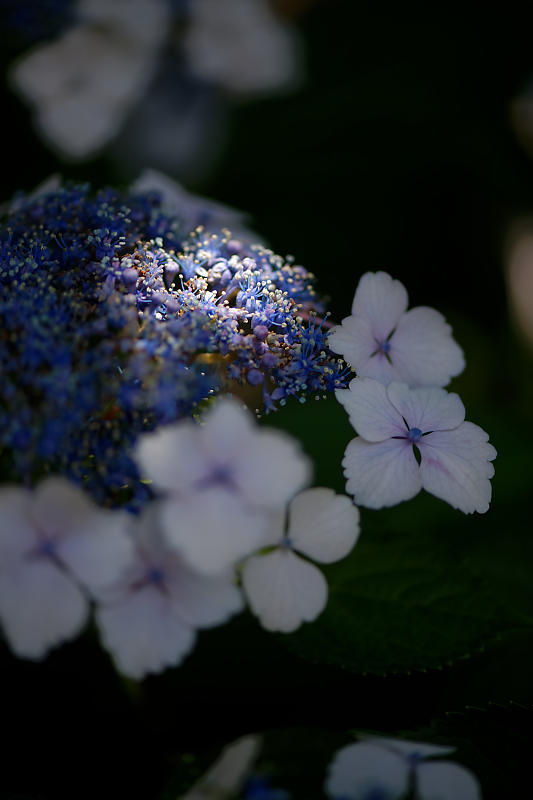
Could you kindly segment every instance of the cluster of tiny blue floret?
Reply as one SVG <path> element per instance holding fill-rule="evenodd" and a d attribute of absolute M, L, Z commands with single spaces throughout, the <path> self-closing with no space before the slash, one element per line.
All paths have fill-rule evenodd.
<path fill-rule="evenodd" d="M 123 194 L 107 188 L 92 196 L 87 185 L 67 185 L 35 197 L 18 196 L 0 222 L 0 359 L 3 367 L 0 394 L 0 458 L 6 475 L 30 486 L 47 471 L 61 472 L 87 488 L 99 503 L 138 509 L 150 495 L 130 455 L 138 434 L 193 414 L 200 404 L 218 392 L 234 392 L 268 412 L 291 397 L 317 396 L 346 385 L 350 370 L 327 349 L 327 325 L 309 273 L 260 245 L 243 245 L 226 231 L 186 230 L 179 218 L 163 213 L 158 194 Z"/>

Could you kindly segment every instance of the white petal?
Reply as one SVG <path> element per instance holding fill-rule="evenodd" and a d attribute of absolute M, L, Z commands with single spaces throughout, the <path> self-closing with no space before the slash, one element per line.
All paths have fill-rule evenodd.
<path fill-rule="evenodd" d="M 368 441 L 376 442 L 384 440 L 394 436 L 405 435 L 406 429 L 400 414 L 390 401 L 385 386 L 378 381 L 370 378 L 355 378 L 350 383 L 348 389 L 336 390 L 337 400 L 345 407 L 352 425 L 358 434 Z"/>
<path fill-rule="evenodd" d="M 326 580 L 318 568 L 286 549 L 277 549 L 269 554 L 249 558 L 244 564 L 242 574 L 243 587 L 253 613 L 258 616 L 263 627 L 268 630 L 289 633 L 297 629 L 303 621 L 313 621 L 323 610 L 327 602 L 328 589 Z"/>
<path fill-rule="evenodd" d="M 159 673 L 168 667 L 178 665 L 192 649 L 195 642 L 195 633 L 191 627 L 179 619 L 165 595 L 155 587 L 149 585 L 125 596 L 121 602 L 109 607 L 101 606 L 96 609 L 96 620 L 101 633 L 103 644 L 113 657 L 118 669 L 126 676 L 138 680 L 150 673 Z"/>
<path fill-rule="evenodd" d="M 447 746 L 428 744 L 415 741 L 401 740 L 392 738 L 388 738 L 366 734 L 358 734 L 359 738 L 374 744 L 394 751 L 398 754 L 408 758 L 415 756 L 419 758 L 427 758 L 435 756 L 447 755 L 455 752 L 456 748 Z"/>
<path fill-rule="evenodd" d="M 440 761 L 419 764 L 416 771 L 419 800 L 481 800 L 481 791 L 479 783 L 476 778 L 470 771 L 459 765 L 452 762 Z"/>
<path fill-rule="evenodd" d="M 288 534 L 293 548 L 321 563 L 331 563 L 343 558 L 351 551 L 359 536 L 359 510 L 348 497 L 336 494 L 332 489 L 318 487 L 299 493 L 290 504 Z"/>
<path fill-rule="evenodd" d="M 352 314 L 361 317 L 369 322 L 374 335 L 380 342 L 387 338 L 392 331 L 397 325 L 402 315 L 406 311 L 408 303 L 408 297 L 406 289 L 400 281 L 394 279 L 387 273 L 381 271 L 376 273 L 368 272 L 361 277 L 355 295 L 352 307 Z"/>
<path fill-rule="evenodd" d="M 240 402 L 232 398 L 222 398 L 215 403 L 205 414 L 202 418 L 202 444 L 208 457 L 215 461 L 222 457 L 228 462 L 232 462 L 236 459 L 240 458 L 241 454 L 253 446 L 256 435 L 256 429 L 255 420 L 250 411 Z"/>
<path fill-rule="evenodd" d="M 386 390 L 390 401 L 407 422 L 410 428 L 417 427 L 423 432 L 438 430 L 449 430 L 457 427 L 464 421 L 465 413 L 464 405 L 457 394 L 448 392 L 440 388 L 425 388 L 411 389 L 404 383 L 391 383 Z"/>
<path fill-rule="evenodd" d="M 391 362 L 382 351 L 378 349 L 380 343 L 376 339 L 369 322 L 360 316 L 351 316 L 342 321 L 341 326 L 332 329 L 327 340 L 328 347 L 336 353 L 340 353 L 347 362 L 351 364 L 358 377 L 371 377 L 385 384 L 393 380 L 399 380 L 399 374 Z"/>
<path fill-rule="evenodd" d="M 439 312 L 429 307 L 416 307 L 402 316 L 390 341 L 391 347 L 389 355 L 402 380 L 413 386 L 444 386 L 455 376 L 463 371 L 465 363 L 462 351 L 453 338 L 451 328 Z"/>
<path fill-rule="evenodd" d="M 4 569 L 14 562 L 18 561 L 22 556 L 34 547 L 37 541 L 35 529 L 29 517 L 29 509 L 32 497 L 29 491 L 18 486 L 2 486 L 0 490 L 0 567 Z"/>
<path fill-rule="evenodd" d="M 201 430 L 196 423 L 188 420 L 173 425 L 161 427 L 155 432 L 142 435 L 139 439 L 134 453 L 142 478 L 153 480 L 154 488 L 173 493 L 186 492 L 204 477 L 209 465 L 201 447 Z"/>
<path fill-rule="evenodd" d="M 491 488 L 490 479 L 494 473 L 494 467 L 490 462 L 497 456 L 493 446 L 488 443 L 488 434 L 479 427 L 469 422 L 464 422 L 452 431 L 438 431 L 423 438 L 418 444 L 421 455 L 420 469 L 423 488 L 427 491 L 466 513 L 478 512 L 483 513 L 488 510 L 491 497 Z"/>
<path fill-rule="evenodd" d="M 194 570 L 206 574 L 214 574 L 223 572 L 231 567 L 238 561 L 256 550 L 260 545 L 266 523 L 265 516 L 251 511 L 241 505 L 238 497 L 216 487 L 190 495 L 182 501 L 167 500 L 161 504 L 161 523 L 167 542 L 178 550 Z"/>
<path fill-rule="evenodd" d="M 231 573 L 221 577 L 209 577 L 195 573 L 183 566 L 173 571 L 171 577 L 165 582 L 169 592 L 169 599 L 178 616 L 193 627 L 209 627 L 221 624 L 227 621 L 232 616 L 242 610 L 244 604 L 241 592 L 233 582 Z"/>
<path fill-rule="evenodd" d="M 213 800 L 220 797 L 235 796 L 239 794 L 243 784 L 259 754 L 261 743 L 260 736 L 250 735 L 241 738 L 225 747 L 218 759 L 185 795 L 181 795 L 178 800 Z"/>
<path fill-rule="evenodd" d="M 413 452 L 413 448 L 405 440 L 391 439 L 382 442 L 370 443 L 359 437 L 348 443 L 343 461 L 344 473 L 347 479 L 346 491 L 353 496 L 357 504 L 376 509 L 394 505 L 414 497 L 421 489 L 420 470 Z"/>
<path fill-rule="evenodd" d="M 355 743 L 347 746 L 338 751 L 329 767 L 325 788 L 326 794 L 333 799 L 342 798 L 348 800 L 366 800 L 370 797 L 379 796 L 387 800 L 398 800 L 404 796 L 408 789 L 409 767 L 405 759 L 376 745 L 364 743 Z"/>
<path fill-rule="evenodd" d="M 57 545 L 57 553 L 62 562 L 66 564 L 73 574 L 90 589 L 95 591 L 117 580 L 125 569 L 131 564 L 133 557 L 133 544 L 126 531 L 130 522 L 130 514 L 117 510 L 96 509 L 91 518 L 85 520 L 82 528 L 77 532 L 62 538 Z"/>
<path fill-rule="evenodd" d="M 100 510 L 83 490 L 71 482 L 61 477 L 50 477 L 40 483 L 33 494 L 30 514 L 34 524 L 46 537 L 55 538 L 70 534 L 89 523 Z"/>
<path fill-rule="evenodd" d="M 252 506 L 267 509 L 284 506 L 293 496 L 310 482 L 312 473 L 311 461 L 303 454 L 299 442 L 284 432 L 270 429 L 257 431 L 253 446 L 241 455 L 235 475 L 235 479 L 244 501 Z"/>
<path fill-rule="evenodd" d="M 17 568 L 0 575 L 0 617 L 9 643 L 12 649 L 18 656 L 38 660 L 44 657 L 51 648 L 77 635 L 86 623 L 88 612 L 88 603 L 86 598 L 75 584 L 50 561 L 41 557 L 32 561 L 27 560 Z"/>

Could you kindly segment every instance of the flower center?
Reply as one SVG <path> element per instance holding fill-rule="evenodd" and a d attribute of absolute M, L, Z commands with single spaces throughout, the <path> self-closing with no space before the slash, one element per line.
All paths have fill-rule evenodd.
<path fill-rule="evenodd" d="M 407 438 L 414 444 L 418 443 L 423 435 L 421 430 L 416 427 L 414 427 L 409 430 Z"/>
<path fill-rule="evenodd" d="M 151 567 L 148 571 L 146 577 L 148 582 L 159 586 L 163 583 L 164 579 L 164 571 L 157 567 Z"/>

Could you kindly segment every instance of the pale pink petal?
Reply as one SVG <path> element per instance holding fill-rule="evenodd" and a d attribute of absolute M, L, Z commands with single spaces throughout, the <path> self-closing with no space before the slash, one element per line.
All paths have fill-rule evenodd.
<path fill-rule="evenodd" d="M 385 386 L 378 381 L 370 378 L 355 378 L 350 383 L 348 389 L 336 390 L 337 400 L 343 405 L 349 416 L 350 422 L 358 434 L 368 441 L 375 442 L 382 441 L 394 436 L 404 436 L 407 431 L 400 414 L 390 401 Z"/>
<path fill-rule="evenodd" d="M 347 479 L 346 491 L 353 496 L 356 504 L 375 509 L 394 505 L 414 497 L 421 489 L 420 470 L 413 452 L 413 448 L 406 440 L 392 439 L 376 443 L 370 443 L 359 437 L 348 443 L 343 461 L 344 473 Z"/>
<path fill-rule="evenodd" d="M 172 500 L 164 501 L 161 506 L 161 524 L 167 543 L 179 552 L 193 569 L 204 574 L 214 574 L 223 572 L 234 565 L 239 560 L 253 552 L 260 546 L 266 523 L 265 516 L 245 508 L 234 495 L 222 489 L 215 488 L 192 494 L 184 500 L 176 501 Z"/>
<path fill-rule="evenodd" d="M 234 585 L 231 574 L 221 576 L 209 577 L 195 573 L 184 566 L 173 570 L 171 575 L 165 583 L 169 593 L 169 599 L 177 615 L 192 627 L 210 627 L 224 623 L 243 608 L 243 599 L 240 590 Z"/>
<path fill-rule="evenodd" d="M 104 646 L 110 653 L 119 671 L 128 677 L 138 680 L 150 673 L 158 673 L 169 667 L 178 665 L 193 648 L 196 636 L 194 630 L 177 616 L 171 604 L 162 592 L 151 584 L 135 592 L 125 595 L 121 602 L 111 606 L 99 606 L 96 611 L 96 619 Z"/>
<path fill-rule="evenodd" d="M 409 766 L 405 759 L 383 748 L 370 743 L 356 743 L 347 746 L 338 751 L 329 767 L 325 787 L 326 794 L 332 798 L 341 798 L 348 800 L 365 800 L 378 795 L 389 800 L 399 800 L 407 793 L 409 782 Z"/>
<path fill-rule="evenodd" d="M 448 430 L 458 427 L 465 419 L 465 408 L 458 395 L 439 388 L 426 388 L 410 389 L 406 383 L 398 383 L 394 382 L 388 386 L 387 393 L 391 402 L 408 424 L 410 429 L 416 427 L 424 433 L 437 430 Z"/>
<path fill-rule="evenodd" d="M 393 750 L 397 753 L 407 758 L 411 758 L 415 756 L 419 758 L 427 758 L 436 756 L 447 755 L 455 752 L 456 748 L 447 746 L 428 744 L 415 741 L 401 740 L 393 738 L 388 738 L 366 734 L 358 734 L 358 737 L 370 743 Z"/>
<path fill-rule="evenodd" d="M 453 338 L 451 329 L 440 312 L 428 307 L 416 307 L 403 315 L 399 320 L 390 342 L 391 347 L 389 355 L 402 380 L 412 386 L 444 386 L 455 376 L 463 371 L 465 363 L 462 351 Z"/>
<path fill-rule="evenodd" d="M 219 400 L 203 415 L 201 428 L 202 436 L 202 443 L 207 459 L 215 462 L 222 458 L 229 463 L 239 459 L 248 449 L 253 448 L 256 435 L 255 421 L 250 411 L 240 402 L 233 398 L 226 397 Z"/>
<path fill-rule="evenodd" d="M 488 434 L 479 427 L 469 422 L 463 422 L 459 427 L 449 431 L 438 431 L 422 438 L 418 444 L 421 455 L 421 468 L 422 488 L 466 513 L 478 512 L 483 513 L 488 510 L 491 497 L 491 488 L 490 479 L 494 473 L 494 466 L 490 463 L 496 456 L 496 450 L 488 441 Z"/>
<path fill-rule="evenodd" d="M 481 800 L 481 791 L 479 783 L 473 773 L 461 766 L 452 762 L 444 761 L 421 763 L 416 770 L 416 781 L 420 800 Z"/>
<path fill-rule="evenodd" d="M 95 591 L 117 580 L 133 559 L 133 546 L 131 538 L 126 534 L 130 521 L 130 515 L 123 511 L 99 509 L 95 507 L 94 513 L 83 521 L 83 527 L 78 531 L 61 538 L 56 547 L 57 555 L 78 579 L 90 589 Z"/>
<path fill-rule="evenodd" d="M 277 509 L 268 514 L 266 518 L 266 526 L 259 546 L 264 547 L 280 544 L 286 532 L 287 520 L 287 508 Z"/>
<path fill-rule="evenodd" d="M 242 574 L 243 587 L 252 611 L 259 619 L 263 627 L 268 630 L 289 633 L 295 630 L 305 621 L 312 621 L 325 609 L 328 593 L 327 582 L 318 568 L 296 555 L 290 549 L 280 548 L 268 554 L 249 558 L 244 564 Z"/>
<path fill-rule="evenodd" d="M 37 660 L 42 659 L 50 649 L 76 636 L 85 625 L 88 615 L 88 601 L 78 586 L 47 558 L 37 558 L 22 562 L 18 567 L 0 575 L 0 617 L 6 637 L 12 650 L 21 657 Z"/>
<path fill-rule="evenodd" d="M 339 353 L 346 361 L 350 363 L 359 374 L 361 369 L 368 362 L 378 345 L 368 321 L 361 317 L 349 316 L 342 321 L 340 325 L 333 328 L 329 333 L 327 339 L 328 347 L 335 353 Z"/>
<path fill-rule="evenodd" d="M 29 491 L 18 486 L 2 486 L 0 490 L 0 568 L 3 569 L 19 559 L 36 545 L 36 533 L 29 515 L 32 496 Z"/>
<path fill-rule="evenodd" d="M 292 547 L 307 556 L 321 563 L 331 563 L 343 558 L 352 550 L 359 536 L 359 511 L 350 499 L 343 495 L 336 495 L 332 489 L 318 487 L 300 493 L 290 503 L 288 535 Z"/>
<path fill-rule="evenodd" d="M 312 474 L 312 463 L 303 452 L 298 441 L 281 431 L 259 429 L 248 449 L 242 453 L 234 474 L 235 480 L 244 501 L 252 506 L 269 510 L 276 507 L 283 507 L 296 493 L 309 484 Z"/>
<path fill-rule="evenodd" d="M 397 325 L 402 315 L 406 311 L 408 303 L 407 291 L 401 282 L 395 280 L 387 273 L 381 271 L 376 273 L 368 272 L 361 277 L 355 295 L 352 307 L 352 314 L 368 321 L 377 340 L 381 342 L 385 340 Z"/>
<path fill-rule="evenodd" d="M 56 538 L 73 533 L 93 518 L 99 509 L 83 490 L 71 482 L 61 477 L 50 477 L 40 483 L 33 494 L 30 512 L 31 518 L 36 528 L 47 538 Z"/>
<path fill-rule="evenodd" d="M 143 434 L 139 439 L 134 454 L 142 478 L 153 481 L 154 488 L 171 493 L 186 492 L 203 478 L 208 467 L 207 459 L 201 448 L 201 430 L 196 423 L 187 420 L 173 425 L 161 427 L 155 432 Z"/>

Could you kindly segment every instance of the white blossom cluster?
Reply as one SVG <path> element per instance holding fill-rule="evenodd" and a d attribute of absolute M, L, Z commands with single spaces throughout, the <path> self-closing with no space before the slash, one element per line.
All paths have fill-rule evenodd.
<path fill-rule="evenodd" d="M 357 509 L 350 500 L 324 488 L 306 489 L 311 475 L 310 463 L 294 440 L 281 432 L 258 428 L 252 415 L 234 399 L 223 399 L 204 415 L 201 425 L 189 419 L 140 438 L 136 455 L 142 471 L 158 495 L 138 518 L 118 510 L 103 510 L 92 503 L 81 489 L 58 477 L 47 478 L 32 491 L 15 485 L 0 489 L 0 620 L 11 649 L 22 658 L 41 659 L 53 647 L 77 635 L 85 626 L 92 605 L 103 644 L 123 674 L 136 679 L 179 663 L 194 647 L 197 630 L 222 624 L 244 607 L 244 597 L 267 630 L 294 631 L 303 621 L 314 619 L 327 604 L 327 584 L 320 570 L 307 559 L 328 563 L 344 557 L 354 545 L 359 533 Z M 235 577 L 241 572 L 243 592 Z"/>
<path fill-rule="evenodd" d="M 465 368 L 463 354 L 451 335 L 451 329 L 439 312 L 429 307 L 417 307 L 407 311 L 408 297 L 404 286 L 385 272 L 365 273 L 361 279 L 354 298 L 351 315 L 330 333 L 328 345 L 350 362 L 357 375 L 346 390 L 336 390 L 337 398 L 348 412 L 350 421 L 358 435 L 347 447 L 343 464 L 347 481 L 347 490 L 360 505 L 375 509 L 393 505 L 416 496 L 422 488 L 465 513 L 487 512 L 491 496 L 490 478 L 495 474 L 492 462 L 497 454 L 481 427 L 465 421 L 465 409 L 458 395 L 446 392 L 442 387 Z"/>

